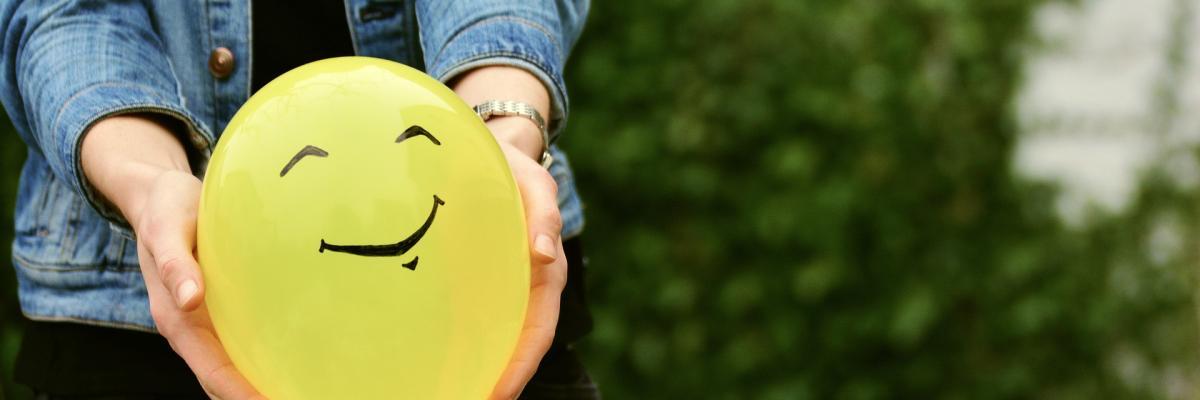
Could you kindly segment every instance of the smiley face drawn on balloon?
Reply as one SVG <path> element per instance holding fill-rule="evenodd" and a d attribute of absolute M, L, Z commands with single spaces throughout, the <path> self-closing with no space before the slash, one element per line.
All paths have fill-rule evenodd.
<path fill-rule="evenodd" d="M 423 224 L 404 239 L 390 244 L 371 244 L 349 245 L 330 244 L 321 237 L 318 252 L 322 254 L 326 251 L 346 253 L 360 256 L 377 257 L 388 257 L 404 255 L 416 245 L 430 228 L 435 220 L 439 206 L 444 206 L 446 202 L 434 193 L 432 208 Z M 279 175 L 282 179 L 298 162 L 308 156 L 325 158 L 329 156 L 329 152 L 316 146 L 307 145 L 295 154 L 281 170 Z M 441 142 L 425 129 L 418 125 L 413 125 L 407 129 L 395 139 L 395 143 L 401 143 L 412 137 L 419 136 L 426 137 L 434 146 L 441 146 Z M 401 264 L 405 268 L 415 271 L 420 257 L 414 257 L 411 261 Z"/>

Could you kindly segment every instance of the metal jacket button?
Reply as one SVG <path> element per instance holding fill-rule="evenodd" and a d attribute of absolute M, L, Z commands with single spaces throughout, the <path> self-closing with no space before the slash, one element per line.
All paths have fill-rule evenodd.
<path fill-rule="evenodd" d="M 227 48 L 223 47 L 219 47 L 211 52 L 208 62 L 208 66 L 211 73 L 215 78 L 222 79 L 228 77 L 232 72 L 235 66 L 235 61 L 233 53 Z"/>

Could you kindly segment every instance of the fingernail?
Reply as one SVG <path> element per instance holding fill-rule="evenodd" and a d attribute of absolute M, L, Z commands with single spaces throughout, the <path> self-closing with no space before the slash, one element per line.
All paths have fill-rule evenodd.
<path fill-rule="evenodd" d="M 535 238 L 534 247 L 535 251 L 544 256 L 551 259 L 555 259 L 556 255 L 554 243 L 552 239 L 548 235 L 540 234 Z"/>
<path fill-rule="evenodd" d="M 198 286 L 194 280 L 187 280 L 178 287 L 177 294 L 177 306 L 182 307 L 193 297 L 194 297 L 198 290 Z"/>

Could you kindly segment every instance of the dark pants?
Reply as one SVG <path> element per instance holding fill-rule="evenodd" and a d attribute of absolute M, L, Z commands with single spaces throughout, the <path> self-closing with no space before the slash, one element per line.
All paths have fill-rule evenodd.
<path fill-rule="evenodd" d="M 31 387 L 40 399 L 207 399 L 193 374 L 172 350 L 164 338 L 155 334 L 69 323 L 28 321 L 19 354 L 15 372 L 16 381 Z M 585 262 L 578 238 L 563 243 L 570 267 L 567 286 L 562 296 L 562 308 L 554 345 L 542 360 L 538 370 L 521 395 L 521 399 L 600 399 L 599 392 L 570 344 L 582 337 L 591 329 L 591 318 L 588 312 L 583 289 Z"/>

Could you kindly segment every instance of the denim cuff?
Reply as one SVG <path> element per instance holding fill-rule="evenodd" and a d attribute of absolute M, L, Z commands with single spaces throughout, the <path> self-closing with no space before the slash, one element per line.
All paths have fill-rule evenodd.
<path fill-rule="evenodd" d="M 90 206 L 106 219 L 122 234 L 132 237 L 129 224 L 117 209 L 106 201 L 87 180 L 83 171 L 81 155 L 82 141 L 88 129 L 100 120 L 111 116 L 134 113 L 144 113 L 165 115 L 180 122 L 179 126 L 185 127 L 186 132 L 174 132 L 188 153 L 193 173 L 200 172 L 209 154 L 209 146 L 213 141 L 213 134 L 202 122 L 181 106 L 167 99 L 151 87 L 130 83 L 102 83 L 85 88 L 67 100 L 58 113 L 52 128 L 53 136 L 61 138 L 56 149 L 47 149 L 71 159 L 58 163 L 59 173 L 65 180 L 69 179 L 72 188 L 86 199 Z"/>
<path fill-rule="evenodd" d="M 438 53 L 428 60 L 427 73 L 440 81 L 448 82 L 463 73 L 475 68 L 500 65 L 520 68 L 529 72 L 539 79 L 548 90 L 551 102 L 551 114 L 548 121 L 550 142 L 554 143 L 567 120 L 568 100 L 562 69 L 565 52 L 553 38 L 549 29 L 525 18 L 507 15 L 484 18 L 459 32 L 445 44 Z"/>

